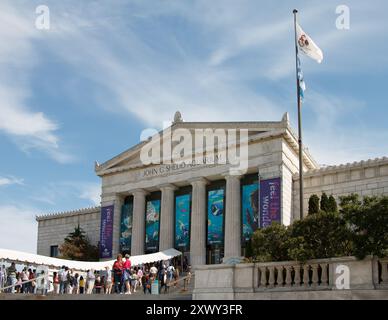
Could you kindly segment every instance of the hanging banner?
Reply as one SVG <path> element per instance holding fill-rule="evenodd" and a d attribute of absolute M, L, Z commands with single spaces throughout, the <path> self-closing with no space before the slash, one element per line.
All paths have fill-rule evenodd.
<path fill-rule="evenodd" d="M 224 189 L 218 189 L 216 190 L 212 190 L 208 192 L 208 215 L 207 238 L 207 245 L 223 245 L 223 228 L 224 206 Z"/>
<path fill-rule="evenodd" d="M 189 225 L 190 221 L 190 209 L 191 195 L 189 194 L 182 195 L 176 196 L 175 201 L 175 247 L 184 249 L 189 247 L 189 241 L 190 237 L 189 233 L 190 227 Z"/>
<path fill-rule="evenodd" d="M 242 238 L 243 242 L 251 240 L 252 235 L 259 225 L 259 185 L 257 181 L 256 183 L 248 184 L 242 186 Z"/>
<path fill-rule="evenodd" d="M 281 222 L 281 178 L 272 178 L 274 179 L 262 180 L 260 182 L 260 227 L 263 228 L 269 226 L 273 222 Z"/>
<path fill-rule="evenodd" d="M 130 251 L 131 249 L 132 226 L 133 216 L 133 204 L 131 201 L 131 203 L 123 205 L 122 208 L 121 216 L 120 231 L 120 252 L 126 251 Z"/>
<path fill-rule="evenodd" d="M 103 207 L 101 209 L 101 217 L 100 240 L 100 250 L 99 254 L 100 258 L 112 258 L 112 254 L 113 232 L 113 224 L 114 204 L 109 206 Z"/>
<path fill-rule="evenodd" d="M 146 240 L 145 241 L 145 249 L 148 251 L 157 251 L 159 243 L 159 226 L 160 212 L 160 208 L 161 200 L 148 200 L 146 208 L 146 218 L 145 225 L 146 223 L 145 229 L 146 227 L 145 236 Z"/>

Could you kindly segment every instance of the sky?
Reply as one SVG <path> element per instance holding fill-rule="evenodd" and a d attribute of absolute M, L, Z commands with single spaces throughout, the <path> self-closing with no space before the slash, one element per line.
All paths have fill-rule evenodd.
<path fill-rule="evenodd" d="M 1 0 L 0 8 L 0 247 L 36 253 L 37 230 L 36 215 L 100 205 L 100 179 L 94 173 L 94 160 L 102 163 L 139 142 L 142 130 L 149 128 L 161 129 L 164 121 L 172 121 L 175 110 L 180 110 L 185 121 L 279 121 L 285 112 L 289 112 L 292 126 L 297 129 L 294 34 L 292 9 L 298 8 L 298 22 L 323 51 L 324 59 L 320 65 L 307 57 L 300 57 L 307 89 L 303 106 L 303 140 L 319 164 L 331 165 L 387 156 L 388 126 L 387 89 L 388 62 L 387 1 L 323 1 L 211 1 L 153 0 L 101 1 Z M 43 4 L 49 8 L 50 28 L 42 30 L 36 27 L 37 7 Z M 349 29 L 338 29 L 336 7 L 346 4 L 350 11 Z"/>

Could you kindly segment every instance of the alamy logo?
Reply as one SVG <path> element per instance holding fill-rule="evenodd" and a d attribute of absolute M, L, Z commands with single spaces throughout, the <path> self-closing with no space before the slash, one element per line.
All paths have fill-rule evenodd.
<path fill-rule="evenodd" d="M 335 281 L 336 289 L 341 290 L 346 289 L 350 289 L 350 270 L 348 266 L 344 265 L 339 265 L 337 266 L 336 267 L 335 273 L 336 275 L 336 279 Z"/>
<path fill-rule="evenodd" d="M 195 165 L 202 164 L 230 164 L 229 174 L 233 175 L 238 175 L 246 173 L 248 166 L 248 129 L 213 129 L 209 128 L 205 129 L 197 129 L 191 130 L 183 128 L 174 129 L 168 128 L 162 132 L 152 136 L 141 149 L 140 160 L 144 165 L 159 164 Z"/>

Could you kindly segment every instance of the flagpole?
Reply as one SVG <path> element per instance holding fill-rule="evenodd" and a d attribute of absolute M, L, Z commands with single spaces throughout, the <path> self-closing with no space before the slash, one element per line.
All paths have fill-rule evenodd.
<path fill-rule="evenodd" d="M 296 69 L 296 73 L 297 95 L 298 117 L 298 133 L 299 155 L 299 183 L 300 191 L 299 189 L 300 211 L 299 216 L 301 220 L 303 217 L 303 209 L 304 205 L 303 196 L 304 192 L 303 183 L 303 172 L 302 149 L 302 131 L 301 112 L 301 108 L 300 87 L 298 73 L 298 48 L 297 37 L 296 24 L 297 18 L 296 16 L 298 12 L 295 8 L 293 11 L 294 17 L 294 21 L 295 43 L 295 51 Z"/>

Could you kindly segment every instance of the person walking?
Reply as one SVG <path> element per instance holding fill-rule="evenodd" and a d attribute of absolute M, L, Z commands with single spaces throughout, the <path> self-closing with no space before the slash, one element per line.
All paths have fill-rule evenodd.
<path fill-rule="evenodd" d="M 85 290 L 85 281 L 82 275 L 80 276 L 79 285 L 79 292 L 80 294 L 84 294 Z"/>
<path fill-rule="evenodd" d="M 79 274 L 77 273 L 76 272 L 73 278 L 73 289 L 72 293 L 75 294 L 79 294 Z"/>
<path fill-rule="evenodd" d="M 11 292 L 11 293 L 15 293 L 16 292 L 17 276 L 17 272 L 16 267 L 14 262 L 12 262 L 10 267 L 7 268 L 7 277 L 9 285 L 12 285 Z"/>
<path fill-rule="evenodd" d="M 112 286 L 112 272 L 109 267 L 110 266 L 106 266 L 105 269 L 106 269 L 105 282 L 105 294 L 111 294 Z"/>
<path fill-rule="evenodd" d="M 29 282 L 27 282 L 29 279 L 28 274 L 27 267 L 24 267 L 21 273 L 21 279 L 23 283 L 22 284 L 21 293 L 25 293 L 24 294 L 28 293 Z"/>
<path fill-rule="evenodd" d="M 125 256 L 125 261 L 123 264 L 123 280 L 125 284 L 125 290 L 126 288 L 125 294 L 131 294 L 131 281 L 132 277 L 131 266 L 130 256 L 131 255 L 127 254 Z"/>
<path fill-rule="evenodd" d="M 53 272 L 53 280 L 54 294 L 59 294 L 59 277 L 57 272 Z"/>
<path fill-rule="evenodd" d="M 94 274 L 94 270 L 92 269 L 90 269 L 87 274 L 87 294 L 92 294 L 95 282 L 95 278 L 96 278 Z"/>
<path fill-rule="evenodd" d="M 117 259 L 114 263 L 113 265 L 114 281 L 114 288 L 115 293 L 122 293 L 122 285 L 123 265 L 122 256 L 120 253 L 117 257 Z"/>

